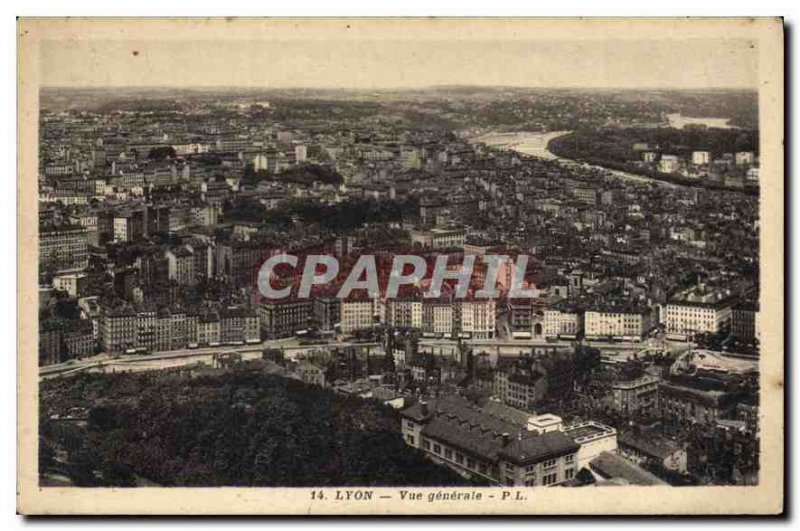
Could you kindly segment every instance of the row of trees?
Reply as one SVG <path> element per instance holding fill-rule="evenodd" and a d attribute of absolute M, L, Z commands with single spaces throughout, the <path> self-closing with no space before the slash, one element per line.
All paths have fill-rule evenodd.
<path fill-rule="evenodd" d="M 244 170 L 243 175 L 243 182 L 246 184 L 256 184 L 261 181 L 271 181 L 298 184 L 306 186 L 310 186 L 317 182 L 337 186 L 341 185 L 344 181 L 343 177 L 337 171 L 330 167 L 316 164 L 303 164 L 291 167 L 281 172 L 276 174 L 261 170 L 256 171 L 253 165 L 247 165 Z"/>
<path fill-rule="evenodd" d="M 641 160 L 641 155 L 633 150 L 634 143 L 645 143 L 661 152 L 689 156 L 694 150 L 710 151 L 714 156 L 741 151 L 749 151 L 758 152 L 758 130 L 753 130 L 688 128 L 684 129 L 662 128 L 629 128 L 621 129 L 580 130 L 552 140 L 548 145 L 549 150 L 561 157 L 599 163 L 604 166 L 610 163 L 622 164 Z"/>
<path fill-rule="evenodd" d="M 227 221 L 240 221 L 261 222 L 287 228 L 293 225 L 296 220 L 305 226 L 314 225 L 322 226 L 331 231 L 338 232 L 350 231 L 361 227 L 366 224 L 382 224 L 400 221 L 418 214 L 418 201 L 409 199 L 403 200 L 390 200 L 354 199 L 341 203 L 329 205 L 313 200 L 287 200 L 274 209 L 269 210 L 259 202 L 249 199 L 236 199 L 225 204 L 223 213 Z"/>

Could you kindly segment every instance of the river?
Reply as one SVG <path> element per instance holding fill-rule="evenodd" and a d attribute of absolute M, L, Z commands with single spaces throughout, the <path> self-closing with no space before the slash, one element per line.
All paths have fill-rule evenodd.
<path fill-rule="evenodd" d="M 684 186 L 655 179 L 648 176 L 613 169 L 559 157 L 547 149 L 548 144 L 551 140 L 571 133 L 571 131 L 555 131 L 551 132 L 490 132 L 469 140 L 475 143 L 482 143 L 496 148 L 514 151 L 546 160 L 556 160 L 561 164 L 568 167 L 574 167 L 602 172 L 608 176 L 624 180 L 642 183 L 654 183 L 671 188 L 687 188 Z"/>
<path fill-rule="evenodd" d="M 547 160 L 555 160 L 559 158 L 547 149 L 548 142 L 553 139 L 570 133 L 572 131 L 556 131 L 544 133 L 522 132 L 492 132 L 473 139 L 472 141 L 478 143 L 483 143 L 489 146 L 497 148 L 511 150 L 527 155 L 533 156 Z"/>

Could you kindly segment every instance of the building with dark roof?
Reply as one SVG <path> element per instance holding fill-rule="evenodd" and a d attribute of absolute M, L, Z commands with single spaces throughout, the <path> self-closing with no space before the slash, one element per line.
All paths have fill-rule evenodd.
<path fill-rule="evenodd" d="M 657 463 L 667 469 L 683 473 L 687 471 L 687 451 L 675 442 L 653 433 L 649 433 L 645 436 L 629 432 L 620 434 L 618 441 L 620 455 L 638 464 L 648 462 Z"/>
<path fill-rule="evenodd" d="M 493 410 L 486 410 L 470 403 L 459 397 L 447 397 L 429 402 L 419 402 L 401 412 L 403 436 L 407 444 L 421 450 L 435 462 L 449 467 L 465 477 L 481 479 L 497 485 L 522 486 L 545 486 L 559 484 L 574 478 L 577 472 L 577 453 L 581 446 L 558 430 L 541 434 L 527 430 L 526 426 L 509 421 L 507 415 L 497 416 Z"/>

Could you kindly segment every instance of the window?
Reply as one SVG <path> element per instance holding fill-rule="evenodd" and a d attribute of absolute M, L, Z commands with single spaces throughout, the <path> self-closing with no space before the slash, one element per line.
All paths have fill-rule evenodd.
<path fill-rule="evenodd" d="M 542 485 L 547 486 L 556 483 L 557 479 L 557 473 L 554 472 L 543 476 L 542 481 Z"/>
<path fill-rule="evenodd" d="M 452 450 L 448 449 L 446 449 L 445 448 L 444 453 L 445 458 L 450 459 L 452 459 L 453 455 L 453 454 Z"/>
<path fill-rule="evenodd" d="M 571 464 L 575 462 L 574 461 L 575 455 L 573 454 L 571 455 L 567 455 L 565 459 L 565 461 L 567 464 Z"/>
<path fill-rule="evenodd" d="M 534 464 L 532 465 L 528 465 L 525 469 L 526 473 L 531 474 L 529 473 L 534 473 L 536 469 L 536 465 Z"/>
<path fill-rule="evenodd" d="M 425 439 L 423 441 L 423 448 L 428 451 L 430 451 L 430 446 L 431 448 L 430 441 L 426 439 Z"/>
<path fill-rule="evenodd" d="M 467 467 L 471 469 L 474 469 L 475 467 L 475 463 L 474 459 L 468 458 L 467 459 Z"/>
<path fill-rule="evenodd" d="M 565 479 L 569 480 L 573 478 L 575 474 L 575 470 L 574 468 L 570 468 L 565 470 Z"/>
<path fill-rule="evenodd" d="M 407 421 L 406 424 L 407 429 L 415 429 L 416 427 L 415 423 L 411 421 Z"/>
<path fill-rule="evenodd" d="M 558 460 L 554 459 L 550 459 L 550 460 L 545 461 L 542 465 L 544 469 L 555 467 Z"/>
<path fill-rule="evenodd" d="M 464 462 L 464 456 L 460 453 L 457 452 L 455 455 L 455 461 L 459 464 L 463 464 Z"/>
<path fill-rule="evenodd" d="M 408 443 L 412 445 L 416 444 L 415 443 L 415 439 L 414 436 L 410 435 L 407 435 L 406 438 Z"/>
<path fill-rule="evenodd" d="M 524 485 L 527 486 L 531 487 L 536 485 L 536 483 L 535 479 L 529 479 L 524 482 Z"/>
<path fill-rule="evenodd" d="M 514 482 L 513 478 L 509 477 L 507 477 L 505 481 L 506 485 L 509 486 L 514 486 Z"/>
<path fill-rule="evenodd" d="M 514 467 L 512 464 L 508 463 L 506 463 L 505 466 L 506 471 L 509 472 L 513 473 L 514 471 Z"/>
<path fill-rule="evenodd" d="M 433 447 L 434 453 L 439 454 L 441 453 L 441 446 L 438 444 L 434 444 Z"/>

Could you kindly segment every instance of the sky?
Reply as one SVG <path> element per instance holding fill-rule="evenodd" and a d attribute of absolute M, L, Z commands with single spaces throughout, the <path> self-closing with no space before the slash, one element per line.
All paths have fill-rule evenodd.
<path fill-rule="evenodd" d="M 132 40 L 42 40 L 40 51 L 40 72 L 43 86 L 84 87 L 250 87 L 285 88 L 292 87 L 378 89 L 453 85 L 592 88 L 757 88 L 757 50 L 752 41 L 739 38 L 724 39 L 636 40 L 626 39 L 548 40 L 518 38 L 506 40 L 458 38 L 417 40 L 395 39 L 225 40 Z"/>

